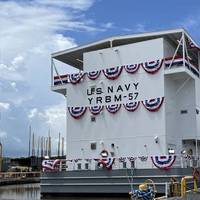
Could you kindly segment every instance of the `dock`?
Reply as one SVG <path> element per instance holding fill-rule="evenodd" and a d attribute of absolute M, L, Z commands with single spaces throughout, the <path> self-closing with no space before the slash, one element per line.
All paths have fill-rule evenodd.
<path fill-rule="evenodd" d="M 8 172 L 6 173 L 0 173 L 0 186 L 7 185 L 21 184 L 32 183 L 39 183 L 40 181 L 40 172 Z"/>

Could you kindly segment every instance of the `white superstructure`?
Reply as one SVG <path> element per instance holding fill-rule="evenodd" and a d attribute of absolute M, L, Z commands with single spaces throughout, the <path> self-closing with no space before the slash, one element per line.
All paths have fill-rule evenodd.
<path fill-rule="evenodd" d="M 83 169 L 87 168 L 96 169 L 96 164 L 91 160 L 101 157 L 100 153 L 104 150 L 109 153 L 109 157 L 118 158 L 126 158 L 131 157 L 136 158 L 143 157 L 147 157 L 147 162 L 144 162 L 140 159 L 134 163 L 134 167 L 141 168 L 152 168 L 151 156 L 167 155 L 170 153 L 178 155 L 185 154 L 192 156 L 197 156 L 200 150 L 199 146 L 200 132 L 200 91 L 199 68 L 199 49 L 195 43 L 185 30 L 181 29 L 167 31 L 114 37 L 64 51 L 52 54 L 52 80 L 51 84 L 52 90 L 61 93 L 66 96 L 67 108 L 66 107 L 67 119 L 67 159 L 74 161 L 68 164 L 68 169 L 73 170 L 78 168 Z M 79 70 L 78 74 L 74 75 L 66 75 L 63 71 L 69 64 Z M 127 111 L 124 105 L 131 102 L 134 103 L 138 103 L 134 112 Z M 101 74 L 94 81 L 89 78 L 87 74 L 94 71 Z M 98 115 L 92 114 L 90 110 L 93 106 L 96 108 L 104 108 Z M 75 114 L 78 106 L 82 115 L 75 118 L 69 113 L 68 109 Z M 123 167 L 121 163 L 115 162 L 112 169 Z M 55 61 L 61 61 L 67 65 L 60 67 Z M 128 72 L 128 69 L 133 69 L 132 73 Z M 111 113 L 114 108 L 117 112 Z M 139 69 L 134 72 L 134 67 Z M 128 161 L 127 168 L 131 165 Z M 178 166 L 180 159 L 177 159 Z"/>

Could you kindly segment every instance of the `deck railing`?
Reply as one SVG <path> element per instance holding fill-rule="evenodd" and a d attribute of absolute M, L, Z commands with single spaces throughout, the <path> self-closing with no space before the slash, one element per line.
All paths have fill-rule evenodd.
<path fill-rule="evenodd" d="M 152 169 L 161 168 L 165 169 L 174 168 L 183 168 L 196 167 L 200 166 L 200 158 L 195 156 L 190 156 L 176 155 L 176 159 L 173 161 L 174 158 L 168 158 L 170 157 L 162 158 L 166 156 L 159 156 L 158 161 L 156 161 L 156 157 L 153 162 L 153 157 L 148 156 L 134 157 L 123 157 L 126 159 L 118 158 L 113 158 L 112 156 L 113 162 L 114 163 L 110 163 L 112 162 L 110 158 L 106 159 L 104 159 L 104 162 L 99 161 L 102 159 L 86 159 L 62 160 L 56 165 L 55 169 L 47 169 L 43 168 L 43 171 L 64 171 L 85 170 L 99 170 L 103 168 L 103 167 L 108 169 L 112 167 L 112 170 L 121 169 L 132 169 L 130 168 L 139 169 Z"/>
<path fill-rule="evenodd" d="M 199 77 L 199 72 L 198 67 L 197 67 L 191 63 L 192 62 L 188 59 L 185 59 L 184 61 L 183 57 L 179 56 L 175 56 L 177 57 L 170 57 L 164 58 L 164 68 L 167 69 L 183 67 L 185 66 L 188 69 L 196 76 Z M 53 82 L 53 86 L 56 86 L 65 85 L 69 83 L 70 83 L 70 77 L 69 79 L 70 74 L 65 74 L 61 75 L 57 75 L 52 77 L 53 79 L 52 84 Z M 83 74 L 85 74 L 84 72 Z"/>

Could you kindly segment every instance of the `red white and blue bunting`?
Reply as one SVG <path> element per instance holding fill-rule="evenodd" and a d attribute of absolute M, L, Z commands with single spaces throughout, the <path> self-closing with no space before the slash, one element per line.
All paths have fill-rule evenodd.
<path fill-rule="evenodd" d="M 54 77 L 54 85 L 56 85 L 67 84 L 68 82 L 68 74 L 65 75 L 55 76 Z"/>
<path fill-rule="evenodd" d="M 103 110 L 105 106 L 106 107 L 106 110 L 110 113 L 114 114 L 118 112 L 120 110 L 121 106 L 121 104 L 113 104 L 111 105 L 106 105 L 106 106 L 101 105 L 97 105 L 88 107 L 68 107 L 68 110 L 71 116 L 76 119 L 80 119 L 85 113 L 87 109 L 89 110 L 91 114 L 96 115 L 100 114 Z M 159 109 L 162 105 L 164 100 L 164 97 L 158 97 L 158 98 L 147 100 L 142 101 L 143 106 L 149 111 L 151 112 L 155 112 L 159 110 Z M 131 102 L 124 104 L 123 105 L 124 109 L 128 111 L 129 112 L 133 112 L 139 107 L 140 103 L 140 101 L 134 101 L 136 102 Z"/>
<path fill-rule="evenodd" d="M 164 156 L 151 156 L 152 161 L 155 166 L 160 169 L 168 169 L 172 166 L 176 159 L 176 155 L 166 155 Z"/>
<path fill-rule="evenodd" d="M 101 72 L 102 71 L 92 71 L 94 72 L 89 72 L 87 73 L 87 77 L 91 80 L 95 80 L 100 76 Z"/>
<path fill-rule="evenodd" d="M 113 114 L 114 114 L 120 110 L 121 106 L 121 104 L 113 104 L 111 105 L 106 105 L 106 107 L 107 111 Z"/>
<path fill-rule="evenodd" d="M 114 67 L 107 69 L 103 70 L 103 72 L 107 79 L 108 78 L 110 80 L 114 80 L 118 78 L 120 75 L 123 69 L 122 65 L 121 67 L 117 66 L 119 67 Z"/>
<path fill-rule="evenodd" d="M 138 157 L 127 157 L 127 158 L 130 162 L 134 162 L 137 158 Z"/>
<path fill-rule="evenodd" d="M 130 64 L 109 68 L 107 69 L 94 71 L 85 73 L 81 72 L 81 73 L 72 74 L 56 76 L 54 78 L 54 85 L 57 85 L 69 83 L 76 84 L 80 82 L 82 82 L 81 81 L 87 73 L 87 77 L 91 80 L 96 80 L 100 75 L 102 71 L 106 78 L 110 80 L 116 80 L 120 75 L 123 70 L 124 69 L 127 73 L 132 74 L 136 73 L 140 68 L 142 65 L 142 67 L 146 72 L 150 74 L 154 74 L 159 71 L 163 64 L 164 63 L 166 69 L 170 66 L 176 66 L 183 65 L 183 58 L 179 56 L 176 56 L 172 63 L 172 57 L 169 57 L 148 62 L 143 62 L 134 64 Z M 192 64 L 190 62 L 188 58 L 186 58 L 185 61 L 186 67 L 194 74 L 199 77 L 199 70 Z"/>
<path fill-rule="evenodd" d="M 137 72 L 141 64 L 131 64 L 129 65 L 124 65 L 124 68 L 127 73 L 133 74 Z"/>
<path fill-rule="evenodd" d="M 98 164 L 100 167 L 104 167 L 108 169 L 109 170 L 113 169 L 112 168 L 113 163 L 114 165 L 115 158 L 109 157 L 111 158 L 103 158 L 98 160 Z"/>
<path fill-rule="evenodd" d="M 76 119 L 79 119 L 83 116 L 87 109 L 87 107 L 68 107 L 68 110 L 71 116 Z"/>
<path fill-rule="evenodd" d="M 155 111 L 159 110 L 159 109 L 161 106 L 164 100 L 164 97 L 158 97 L 158 98 L 147 100 L 142 101 L 143 106 L 149 111 L 151 112 L 155 112 Z"/>
<path fill-rule="evenodd" d="M 58 169 L 58 164 L 60 164 L 60 160 L 58 159 L 54 160 L 43 160 L 42 163 L 42 167 L 43 171 L 54 171 Z"/>
<path fill-rule="evenodd" d="M 70 83 L 75 84 L 79 83 L 83 78 L 84 74 L 84 73 L 78 73 L 74 74 L 71 74 L 69 75 L 69 79 Z"/>
<path fill-rule="evenodd" d="M 118 161 L 124 163 L 126 161 L 126 157 L 121 157 L 117 160 L 120 160 Z"/>
<path fill-rule="evenodd" d="M 139 106 L 140 102 L 139 101 L 135 102 L 137 101 L 133 102 L 131 102 L 124 104 L 123 105 L 126 110 L 130 112 L 134 112 Z"/>
<path fill-rule="evenodd" d="M 158 60 L 149 62 L 145 62 L 142 66 L 144 70 L 148 73 L 153 74 L 157 72 L 161 67 L 163 63 L 163 59 Z"/>
<path fill-rule="evenodd" d="M 104 107 L 105 106 L 98 105 L 100 106 L 97 105 L 95 106 L 93 106 L 89 107 L 90 112 L 94 115 L 97 115 L 102 112 L 102 111 Z"/>
<path fill-rule="evenodd" d="M 148 156 L 139 156 L 138 159 L 139 157 L 140 161 L 144 162 L 148 160 Z"/>

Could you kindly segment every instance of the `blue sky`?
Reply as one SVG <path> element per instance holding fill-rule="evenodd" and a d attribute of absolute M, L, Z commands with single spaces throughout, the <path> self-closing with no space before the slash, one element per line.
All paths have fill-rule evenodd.
<path fill-rule="evenodd" d="M 1 26 L 0 37 L 0 111 L 1 115 L 0 126 L 0 139 L 4 146 L 4 156 L 16 156 L 27 155 L 28 149 L 28 127 L 31 123 L 34 132 L 37 136 L 41 135 L 46 136 L 50 128 L 53 139 L 53 143 L 56 144 L 59 131 L 65 136 L 65 100 L 62 96 L 50 91 L 50 53 L 55 52 L 114 35 L 120 35 L 168 29 L 180 27 L 185 27 L 195 40 L 199 43 L 200 39 L 199 31 L 200 29 L 200 0 L 175 0 L 161 1 L 155 0 L 151 1 L 145 0 L 74 0 L 6 0 L 0 0 L 0 22 Z"/>

